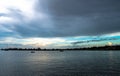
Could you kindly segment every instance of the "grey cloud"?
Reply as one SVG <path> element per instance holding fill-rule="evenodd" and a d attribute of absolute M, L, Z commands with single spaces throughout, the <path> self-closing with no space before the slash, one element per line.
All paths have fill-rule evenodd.
<path fill-rule="evenodd" d="M 105 41 L 116 40 L 120 40 L 117 38 L 97 38 L 95 39 L 94 39 L 83 41 L 72 42 L 71 44 L 75 45 L 80 44 L 93 42 L 98 42 Z"/>
<path fill-rule="evenodd" d="M 91 27 L 87 26 L 87 24 L 92 22 L 88 21 L 87 23 L 81 19 L 77 18 L 79 19 L 76 18 L 75 20 L 71 18 L 67 19 L 69 18 L 63 20 L 60 18 L 59 17 L 57 21 L 57 18 L 56 20 L 53 24 L 55 25 L 50 24 L 52 23 L 48 21 L 50 20 L 43 22 L 41 21 L 43 20 L 34 20 L 28 23 L 23 22 L 19 24 L 13 25 L 15 26 L 13 30 L 17 32 L 19 34 L 24 37 L 61 37 L 72 36 L 76 36 L 82 34 L 80 35 L 85 35 L 83 34 L 88 33 L 89 29 L 88 31 L 85 30 L 90 28 Z M 80 23 L 84 25 L 83 28 L 82 26 L 80 30 L 79 26 L 79 22 L 78 21 L 82 22 Z M 50 27 L 47 27 L 48 26 Z"/>
<path fill-rule="evenodd" d="M 20 48 L 26 47 L 25 48 L 27 47 L 30 48 L 34 46 L 28 45 L 17 44 L 5 43 L 0 43 L 0 48 L 8 48 L 14 47 L 17 48 L 15 47 Z"/>
<path fill-rule="evenodd" d="M 7 14 L 1 13 L 0 12 L 0 17 L 3 16 L 5 16 Z"/>

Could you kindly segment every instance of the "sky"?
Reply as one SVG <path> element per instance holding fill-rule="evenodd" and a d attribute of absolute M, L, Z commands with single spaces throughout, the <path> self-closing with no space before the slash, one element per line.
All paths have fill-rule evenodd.
<path fill-rule="evenodd" d="M 119 45 L 120 43 L 120 0 L 0 0 L 0 47 L 31 47 L 52 48 L 66 48 L 81 47 L 102 46 L 108 45 L 110 42 L 114 45 Z"/>

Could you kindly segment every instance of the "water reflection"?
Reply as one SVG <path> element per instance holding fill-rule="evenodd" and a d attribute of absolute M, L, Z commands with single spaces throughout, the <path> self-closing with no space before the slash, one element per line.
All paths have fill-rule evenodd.
<path fill-rule="evenodd" d="M 15 51 L 9 52 L 11 51 L 4 51 L 6 52 L 1 51 L 0 54 L 0 76 L 61 76 L 66 76 L 70 75 L 72 76 L 79 75 L 77 76 L 83 75 L 83 76 L 88 74 L 89 75 L 93 76 L 98 75 L 110 75 L 108 76 L 116 75 L 120 75 L 119 73 L 120 71 L 120 52 L 118 51 L 69 51 L 59 52 L 55 51 L 51 52 L 48 51 L 44 52 L 44 51 L 32 53 L 25 51 L 26 52 Z"/>

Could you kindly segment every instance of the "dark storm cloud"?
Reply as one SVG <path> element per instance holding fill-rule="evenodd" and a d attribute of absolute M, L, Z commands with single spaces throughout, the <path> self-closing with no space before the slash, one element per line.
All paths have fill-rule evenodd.
<path fill-rule="evenodd" d="M 56 33 L 59 36 L 70 36 L 87 35 L 100 35 L 109 33 L 118 32 L 119 32 L 120 28 L 120 0 L 45 0 L 41 1 L 39 0 L 38 2 L 38 6 L 37 4 L 36 8 L 39 13 L 41 10 L 45 13 L 50 15 L 51 16 L 51 20 L 54 24 L 54 32 L 52 33 Z M 41 9 L 42 8 L 44 9 Z"/>
<path fill-rule="evenodd" d="M 39 0 L 39 4 L 37 8 L 39 11 L 39 5 L 42 5 L 44 7 L 44 11 L 49 12 L 55 15 L 60 16 L 82 16 L 86 15 L 85 16 L 93 14 L 104 13 L 118 12 L 119 11 L 120 13 L 120 0 L 45 0 L 41 1 Z"/>

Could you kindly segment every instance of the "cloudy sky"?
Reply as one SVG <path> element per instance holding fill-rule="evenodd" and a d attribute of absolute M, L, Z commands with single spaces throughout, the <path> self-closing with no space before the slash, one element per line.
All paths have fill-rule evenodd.
<path fill-rule="evenodd" d="M 27 47 L 27 46 L 34 47 L 42 47 L 51 48 L 56 47 L 60 48 L 71 47 L 75 47 L 96 46 L 102 46 L 106 45 L 110 42 L 111 42 L 116 45 L 116 44 L 120 44 L 120 0 L 0 0 L 0 47 L 5 47 L 7 46 L 12 47 L 16 46 Z"/>

